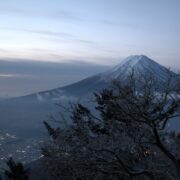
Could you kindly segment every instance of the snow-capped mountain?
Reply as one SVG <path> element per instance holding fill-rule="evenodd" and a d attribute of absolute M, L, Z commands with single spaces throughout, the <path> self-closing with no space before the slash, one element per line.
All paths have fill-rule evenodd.
<path fill-rule="evenodd" d="M 37 99 L 41 100 L 46 99 L 58 100 L 58 97 L 62 98 L 66 96 L 73 98 L 74 97 L 80 97 L 85 96 L 89 93 L 91 93 L 99 90 L 106 87 L 111 84 L 112 80 L 124 80 L 133 72 L 135 76 L 139 76 L 143 75 L 144 76 L 153 75 L 156 80 L 158 84 L 162 84 L 162 83 L 167 81 L 169 77 L 170 76 L 174 77 L 174 81 L 179 76 L 165 67 L 157 63 L 151 59 L 146 56 L 142 55 L 133 55 L 135 56 L 130 56 L 128 57 L 118 65 L 111 69 L 105 72 L 91 77 L 78 82 L 61 88 L 57 88 L 49 91 L 37 93 L 36 95 Z"/>
<path fill-rule="evenodd" d="M 106 78 L 119 79 L 126 78 L 132 71 L 136 74 L 134 75 L 153 75 L 157 80 L 162 81 L 166 81 L 169 77 L 169 73 L 174 76 L 178 76 L 173 72 L 171 70 L 171 72 L 165 67 L 157 63 L 151 59 L 146 56 L 142 55 L 133 55 L 135 56 L 130 56 L 128 57 L 118 65 L 106 73 L 105 72 L 105 76 Z"/>
<path fill-rule="evenodd" d="M 48 119 L 48 115 L 52 114 L 57 111 L 57 107 L 54 104 L 58 102 L 62 103 L 64 105 L 70 101 L 76 101 L 82 98 L 84 100 L 95 92 L 100 90 L 110 85 L 113 79 L 125 80 L 133 70 L 136 76 L 141 75 L 145 75 L 152 74 L 156 79 L 158 84 L 162 83 L 168 79 L 169 75 L 173 76 L 175 79 L 179 77 L 178 75 L 164 67 L 147 57 L 143 55 L 136 55 L 134 56 L 130 56 L 123 61 L 118 65 L 108 71 L 96 75 L 85 79 L 76 83 L 66 86 L 46 91 L 40 92 L 26 96 L 0 101 L 0 115 L 1 113 L 0 127 L 2 127 L 6 130 L 10 129 L 14 131 L 11 133 L 18 133 L 23 134 L 27 136 L 36 136 L 36 133 L 43 133 L 38 129 L 43 129 L 42 121 Z"/>

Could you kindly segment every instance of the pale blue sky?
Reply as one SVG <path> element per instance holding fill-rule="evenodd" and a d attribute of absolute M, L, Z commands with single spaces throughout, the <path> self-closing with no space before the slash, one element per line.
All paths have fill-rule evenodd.
<path fill-rule="evenodd" d="M 10 58 L 23 59 L 28 59 L 65 62 L 74 60 L 91 62 L 99 64 L 105 64 L 112 65 L 116 64 L 125 57 L 134 54 L 144 54 L 156 60 L 164 65 L 174 67 L 178 65 L 180 54 L 180 0 L 91 0 L 2 0 L 0 3 L 0 59 Z"/>

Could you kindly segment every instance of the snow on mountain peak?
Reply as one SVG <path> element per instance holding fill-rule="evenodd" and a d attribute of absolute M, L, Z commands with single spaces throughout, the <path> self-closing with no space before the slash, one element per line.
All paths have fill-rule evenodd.
<path fill-rule="evenodd" d="M 128 68 L 134 68 L 132 67 L 139 65 L 137 66 L 141 66 L 142 64 L 146 65 L 144 64 L 148 65 L 153 64 L 158 64 L 146 56 L 144 55 L 133 55 L 126 58 L 126 59 L 122 61 L 119 65 L 115 66 L 114 70 L 118 70 L 118 68 L 120 68 L 125 65 L 126 66 L 130 67 Z"/>
<path fill-rule="evenodd" d="M 137 74 L 143 74 L 145 75 L 152 74 L 157 77 L 163 80 L 165 80 L 167 77 L 169 72 L 168 69 L 162 66 L 153 60 L 144 55 L 133 55 L 128 57 L 124 60 L 118 65 L 113 68 L 105 73 L 104 75 L 105 75 L 104 79 L 108 80 L 109 79 L 114 79 L 126 77 L 133 71 Z"/>

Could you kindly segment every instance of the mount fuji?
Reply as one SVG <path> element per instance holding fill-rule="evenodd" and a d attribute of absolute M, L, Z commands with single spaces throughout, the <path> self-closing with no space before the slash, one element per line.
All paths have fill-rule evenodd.
<path fill-rule="evenodd" d="M 54 89 L 36 93 L 25 96 L 3 100 L 0 101 L 0 147 L 0 159 L 2 159 L 10 154 L 16 157 L 25 162 L 29 162 L 39 157 L 40 153 L 38 148 L 42 141 L 46 136 L 47 133 L 43 125 L 43 120 L 49 120 L 51 115 L 55 116 L 58 115 L 59 107 L 54 104 L 60 103 L 64 106 L 68 105 L 68 101 L 74 101 L 76 102 L 80 100 L 84 104 L 88 107 L 92 107 L 92 102 L 88 101 L 92 96 L 93 92 L 97 92 L 102 89 L 107 87 L 111 84 L 113 79 L 125 81 L 131 72 L 133 71 L 135 76 L 143 75 L 144 76 L 151 74 L 156 78 L 158 84 L 163 84 L 164 81 L 168 80 L 170 74 L 175 81 L 180 77 L 175 73 L 162 66 L 149 58 L 143 55 L 137 55 L 135 56 L 131 56 L 127 58 L 118 65 L 111 69 L 103 73 L 98 74 L 73 84 L 66 86 Z M 170 129 L 180 131 L 180 122 L 178 118 L 173 124 L 171 123 Z M 0 161 L 0 167 L 3 166 L 3 162 Z M 23 153 L 18 153 L 21 151 Z"/>
<path fill-rule="evenodd" d="M 177 76 L 174 72 L 171 71 L 171 72 L 165 67 L 157 63 L 151 59 L 146 56 L 142 55 L 133 55 L 135 56 L 130 56 L 128 57 L 118 65 L 109 71 L 106 76 L 108 76 L 112 78 L 113 79 L 119 79 L 126 78 L 133 70 L 135 74 L 135 76 L 142 75 L 152 75 L 159 81 L 166 81 L 169 76 L 169 74 L 170 72 L 170 75 Z"/>
<path fill-rule="evenodd" d="M 80 98 L 87 95 L 87 94 L 91 94 L 96 91 L 98 91 L 106 87 L 111 84 L 113 80 L 124 80 L 129 77 L 130 73 L 133 71 L 135 76 L 140 76 L 138 75 L 146 76 L 151 75 L 155 78 L 158 83 L 159 84 L 163 84 L 162 83 L 167 81 L 169 77 L 170 76 L 174 77 L 174 81 L 175 80 L 180 77 L 177 74 L 163 66 L 157 63 L 153 60 L 144 55 L 135 55 L 133 56 L 129 56 L 118 65 L 111 69 L 107 71 L 85 79 L 76 83 L 66 86 L 47 91 L 37 93 L 36 95 L 37 99 L 41 100 L 45 100 L 49 99 L 54 100 L 58 100 L 59 96 L 61 98 L 66 96 L 69 97 L 76 97 Z"/>
<path fill-rule="evenodd" d="M 163 82 L 167 81 L 170 74 L 176 81 L 179 75 L 169 70 L 165 67 L 157 63 L 151 59 L 146 56 L 142 55 L 136 55 L 134 56 L 130 56 L 128 57 L 118 65 L 111 69 L 107 71 L 93 76 L 85 79 L 76 83 L 66 86 L 25 96 L 9 99 L 8 100 L 0 101 L 0 112 L 1 116 L 0 127 L 6 130 L 12 130 L 14 134 L 19 134 L 25 136 L 35 136 L 39 133 L 42 134 L 42 131 L 39 129 L 44 129 L 42 122 L 43 120 L 47 120 L 49 115 L 54 113 L 58 111 L 56 106 L 54 104 L 59 102 L 64 105 L 70 101 L 77 101 L 81 99 L 86 99 L 95 92 L 96 92 L 111 85 L 112 80 L 125 80 L 133 70 L 135 76 L 142 75 L 147 76 L 145 75 L 152 74 L 156 79 L 158 84 L 162 84 Z"/>

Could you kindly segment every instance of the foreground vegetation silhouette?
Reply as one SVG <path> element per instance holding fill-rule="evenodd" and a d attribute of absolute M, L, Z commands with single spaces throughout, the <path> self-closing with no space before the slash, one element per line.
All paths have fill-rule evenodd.
<path fill-rule="evenodd" d="M 180 180 L 180 134 L 173 132 L 167 132 L 167 125 L 176 118 L 180 116 L 180 83 L 170 76 L 168 81 L 160 84 L 151 76 L 140 76 L 136 78 L 133 73 L 127 79 L 122 82 L 114 81 L 112 87 L 103 90 L 95 95 L 95 108 L 91 110 L 79 103 L 71 103 L 69 108 L 63 107 L 63 109 L 69 113 L 72 123 L 69 127 L 64 127 L 52 128 L 48 122 L 43 122 L 51 137 L 50 141 L 45 143 L 42 148 L 42 153 L 44 156 L 42 159 L 42 165 L 51 176 L 52 179 L 93 180 L 108 179 L 113 180 L 120 179 L 124 180 L 133 179 L 175 179 Z M 65 117 L 62 114 L 62 119 Z"/>
<path fill-rule="evenodd" d="M 21 163 L 17 163 L 11 158 L 9 158 L 9 159 L 6 164 L 7 164 L 8 169 L 5 169 L 4 171 L 5 179 L 8 180 L 29 180 L 29 169 L 24 168 L 23 164 Z"/>

